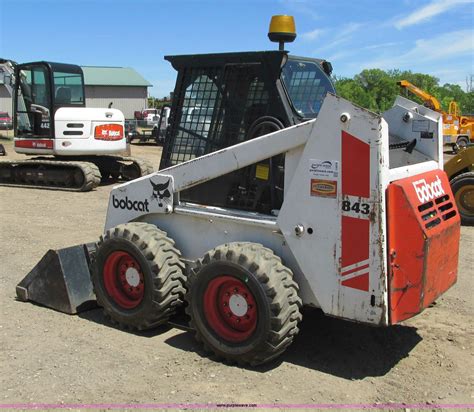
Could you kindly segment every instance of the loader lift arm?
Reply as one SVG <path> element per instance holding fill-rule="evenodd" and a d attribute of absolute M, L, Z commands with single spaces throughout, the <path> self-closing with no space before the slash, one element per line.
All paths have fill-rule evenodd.
<path fill-rule="evenodd" d="M 133 186 L 126 184 L 116 188 L 111 192 L 106 224 L 106 230 L 123 222 L 132 220 L 143 213 L 137 209 L 129 208 L 118 213 L 114 204 L 114 193 L 118 195 L 129 188 L 140 193 L 148 193 L 150 188 L 159 186 L 163 189 L 158 192 L 154 191 L 153 197 L 160 199 L 167 198 L 165 202 L 160 202 L 159 213 L 170 213 L 173 209 L 173 205 L 179 204 L 179 192 L 204 183 L 215 178 L 256 163 L 269 157 L 284 153 L 303 145 L 308 141 L 316 120 L 312 119 L 306 122 L 238 144 L 162 170 L 157 174 L 146 176 L 135 180 Z M 165 196 L 165 185 L 169 196 Z"/>

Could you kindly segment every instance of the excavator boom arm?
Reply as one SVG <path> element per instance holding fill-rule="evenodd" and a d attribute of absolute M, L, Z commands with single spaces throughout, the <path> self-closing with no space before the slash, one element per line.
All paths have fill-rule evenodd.
<path fill-rule="evenodd" d="M 441 106 L 438 100 L 433 96 L 419 88 L 414 85 L 406 80 L 402 80 L 396 83 L 403 88 L 407 89 L 415 95 L 422 99 L 424 103 L 428 103 L 432 109 L 436 111 L 441 112 Z"/>

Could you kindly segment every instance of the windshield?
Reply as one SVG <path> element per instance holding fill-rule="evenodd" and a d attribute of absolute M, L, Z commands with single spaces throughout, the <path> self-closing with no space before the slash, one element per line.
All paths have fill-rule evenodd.
<path fill-rule="evenodd" d="M 282 79 L 294 107 L 299 115 L 306 118 L 313 118 L 317 116 L 321 107 L 324 98 L 327 92 L 335 93 L 335 89 L 329 78 L 322 69 L 319 63 L 290 57 L 288 61 L 283 68 L 282 73 Z"/>

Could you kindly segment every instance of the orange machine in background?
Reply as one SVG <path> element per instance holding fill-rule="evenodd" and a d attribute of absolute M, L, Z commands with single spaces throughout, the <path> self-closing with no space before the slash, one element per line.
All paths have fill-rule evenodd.
<path fill-rule="evenodd" d="M 455 101 L 450 102 L 448 112 L 445 112 L 436 98 L 427 92 L 417 87 L 407 80 L 402 80 L 396 83 L 404 89 L 408 90 L 422 100 L 425 106 L 442 114 L 443 116 L 443 137 L 445 145 L 451 145 L 454 151 L 457 151 L 459 147 L 466 147 L 470 142 L 474 142 L 474 116 L 464 116 L 460 114 L 459 107 Z"/>

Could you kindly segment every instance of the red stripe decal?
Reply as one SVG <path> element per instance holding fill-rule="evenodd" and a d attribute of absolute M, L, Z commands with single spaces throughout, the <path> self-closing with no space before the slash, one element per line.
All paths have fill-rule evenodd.
<path fill-rule="evenodd" d="M 369 275 L 370 274 L 366 273 L 364 274 L 350 279 L 344 280 L 341 285 L 364 291 L 368 291 L 369 289 Z"/>
<path fill-rule="evenodd" d="M 342 194 L 368 198 L 370 195 L 370 145 L 360 140 L 346 132 L 342 130 Z"/>
<path fill-rule="evenodd" d="M 354 218 L 346 216 L 342 216 L 342 254 L 341 267 L 343 268 L 369 259 L 369 236 L 370 224 L 369 220 Z"/>
<path fill-rule="evenodd" d="M 342 131 L 341 141 L 342 151 L 341 155 L 342 189 L 342 196 L 352 196 L 366 198 L 370 198 L 370 145 L 364 142 L 344 131 Z M 341 223 L 342 228 L 341 241 L 342 245 L 341 258 L 341 269 L 369 259 L 370 220 L 350 217 L 343 214 Z M 341 285 L 365 291 L 369 291 L 369 273 L 366 273 L 343 281 Z M 367 268 L 364 266 L 362 267 L 344 272 L 341 276 L 346 276 L 359 270 Z"/>
<path fill-rule="evenodd" d="M 53 141 L 51 140 L 44 140 L 46 139 L 38 140 L 34 140 L 26 139 L 24 140 L 16 140 L 15 143 L 15 147 L 21 148 L 40 149 L 53 149 Z"/>

